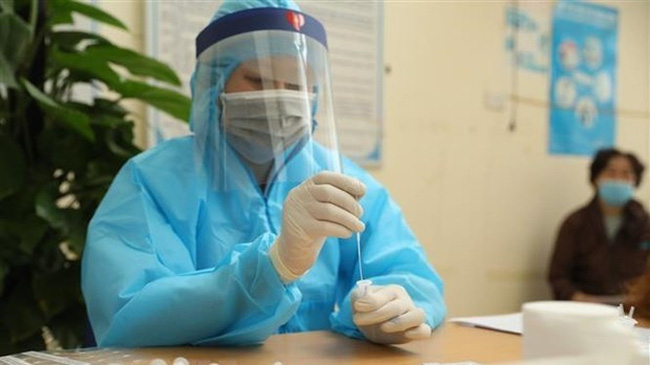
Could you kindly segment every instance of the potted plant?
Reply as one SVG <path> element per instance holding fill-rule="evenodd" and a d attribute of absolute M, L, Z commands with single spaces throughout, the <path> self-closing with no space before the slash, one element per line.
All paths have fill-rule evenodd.
<path fill-rule="evenodd" d="M 85 309 L 80 289 L 80 257 L 84 247 L 87 225 L 115 175 L 126 160 L 141 151 L 133 144 L 133 115 L 119 104 L 125 99 L 137 99 L 182 120 L 187 120 L 190 102 L 188 98 L 172 90 L 151 85 L 146 78 L 171 86 L 179 86 L 180 82 L 175 73 L 166 65 L 131 50 L 120 47 L 95 33 L 71 29 L 74 14 L 126 30 L 124 24 L 109 14 L 88 4 L 70 0 L 0 0 L 0 354 L 44 349 L 43 330 L 52 335 L 65 348 L 80 346 L 86 327 Z M 77 91 L 85 86 L 87 92 L 81 95 Z"/>

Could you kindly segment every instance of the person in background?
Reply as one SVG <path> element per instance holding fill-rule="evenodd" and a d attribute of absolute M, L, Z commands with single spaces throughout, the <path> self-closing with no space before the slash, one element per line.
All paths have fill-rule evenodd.
<path fill-rule="evenodd" d="M 590 181 L 594 191 L 594 197 L 588 204 L 569 215 L 560 227 L 550 265 L 548 278 L 554 294 L 555 299 L 615 304 L 622 303 L 626 284 L 643 273 L 650 246 L 650 217 L 642 204 L 633 199 L 634 192 L 641 182 L 644 166 L 635 155 L 614 149 L 604 149 L 597 152 L 590 166 Z"/>
<path fill-rule="evenodd" d="M 118 174 L 90 223 L 82 264 L 82 286 L 90 321 L 99 346 L 242 345 L 259 343 L 275 333 L 328 330 L 386 345 L 429 338 L 446 314 L 442 283 L 390 194 L 370 175 L 338 152 L 332 104 L 325 32 L 320 22 L 301 12 L 292 0 L 234 0 L 224 1 L 211 22 L 197 37 L 197 60 L 192 82 L 191 136 L 168 140 L 128 161 Z M 354 285 L 361 277 L 360 268 L 373 284 L 361 293 Z M 356 235 L 361 233 L 362 256 L 357 256 Z"/>

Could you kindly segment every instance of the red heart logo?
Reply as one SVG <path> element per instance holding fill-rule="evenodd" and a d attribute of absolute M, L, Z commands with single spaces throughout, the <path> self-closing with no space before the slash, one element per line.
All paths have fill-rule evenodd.
<path fill-rule="evenodd" d="M 290 11 L 287 11 L 286 15 L 286 19 L 293 27 L 295 30 L 299 31 L 305 23 L 305 19 L 303 15 L 301 14 Z"/>

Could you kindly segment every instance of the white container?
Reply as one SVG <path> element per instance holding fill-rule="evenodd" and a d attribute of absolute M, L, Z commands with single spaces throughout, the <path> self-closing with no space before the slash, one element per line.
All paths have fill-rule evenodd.
<path fill-rule="evenodd" d="M 523 354 L 525 360 L 562 356 L 573 356 L 596 355 L 601 359 L 603 364 L 626 364 L 635 352 L 635 336 L 633 330 L 627 327 L 620 322 L 617 309 L 608 305 L 563 301 L 526 302 L 523 306 Z"/>

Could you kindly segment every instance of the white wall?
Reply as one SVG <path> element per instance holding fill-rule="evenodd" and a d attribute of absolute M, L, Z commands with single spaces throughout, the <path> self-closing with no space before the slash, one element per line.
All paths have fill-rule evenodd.
<path fill-rule="evenodd" d="M 516 311 L 522 301 L 549 297 L 545 272 L 557 225 L 568 212 L 587 200 L 591 193 L 587 180 L 588 159 L 573 157 L 552 157 L 547 154 L 548 110 L 540 106 L 520 105 L 517 131 L 508 132 L 508 113 L 489 111 L 482 105 L 485 90 L 509 91 L 509 72 L 503 51 L 505 24 L 503 13 L 507 3 L 490 1 L 460 2 L 447 1 L 407 2 L 387 1 L 385 5 L 385 60 L 392 70 L 385 80 L 386 112 L 385 162 L 381 168 L 372 171 L 392 192 L 446 283 L 446 294 L 451 316 Z M 609 2 L 620 10 L 618 101 L 621 109 L 640 112 L 641 117 L 619 116 L 618 121 L 618 144 L 639 154 L 643 160 L 648 161 L 649 135 L 647 112 L 650 108 L 649 34 L 650 7 L 646 1 Z M 101 6 L 126 22 L 134 32 L 131 36 L 105 28 L 101 30 L 120 43 L 143 50 L 143 3 L 139 1 L 103 1 Z M 522 77 L 521 89 L 530 94 L 547 95 L 547 77 Z M 650 199 L 648 185 L 644 183 L 638 195 L 645 203 Z M 144 143 L 143 123 L 139 125 L 138 139 Z M 135 105 L 138 114 L 144 115 L 144 109 Z"/>
<path fill-rule="evenodd" d="M 446 295 L 452 316 L 517 311 L 522 301 L 549 297 L 550 292 L 545 281 L 546 268 L 556 229 L 563 216 L 587 200 L 591 193 L 587 180 L 588 159 L 575 157 L 552 157 L 547 154 L 548 126 L 548 109 L 540 106 L 520 105 L 517 131 L 508 132 L 508 112 L 489 112 L 482 104 L 486 89 L 509 90 L 509 74 L 503 51 L 505 2 L 472 2 L 386 2 L 386 61 L 393 71 L 386 77 L 386 158 L 384 166 L 373 174 L 390 188 L 446 282 Z M 618 144 L 639 154 L 643 160 L 648 160 L 648 2 L 626 2 L 617 4 L 620 14 L 618 101 L 621 108 L 647 113 L 643 118 L 618 117 Z M 548 77 L 521 77 L 521 89 L 534 94 L 547 95 Z M 645 183 L 638 196 L 648 202 L 648 189 Z"/>

